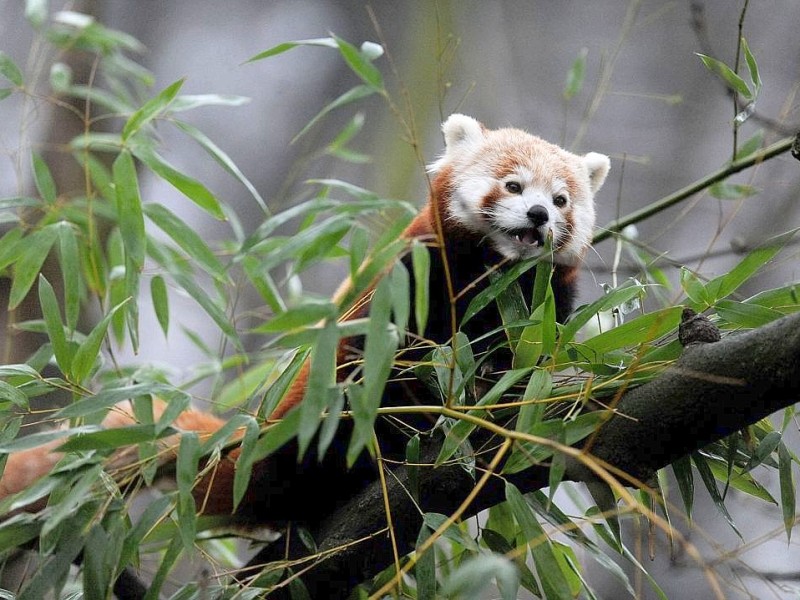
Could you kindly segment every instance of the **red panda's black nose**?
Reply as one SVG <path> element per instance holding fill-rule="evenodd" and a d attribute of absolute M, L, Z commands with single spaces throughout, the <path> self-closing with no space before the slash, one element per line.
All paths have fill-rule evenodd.
<path fill-rule="evenodd" d="M 547 209 L 538 205 L 534 206 L 527 211 L 527 217 L 535 227 L 541 226 L 547 223 L 549 219 L 549 217 Z"/>

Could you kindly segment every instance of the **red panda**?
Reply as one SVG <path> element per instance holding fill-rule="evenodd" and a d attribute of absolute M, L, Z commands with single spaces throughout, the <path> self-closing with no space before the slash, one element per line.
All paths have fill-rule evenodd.
<path fill-rule="evenodd" d="M 610 165 L 608 157 L 594 152 L 579 156 L 518 129 L 488 129 L 475 119 L 455 113 L 443 125 L 445 152 L 431 166 L 430 199 L 402 235 L 405 239 L 425 239 L 430 253 L 429 310 L 431 315 L 424 336 L 436 344 L 447 344 L 453 336 L 452 315 L 458 324 L 471 300 L 488 285 L 487 271 L 538 255 L 551 237 L 555 264 L 551 282 L 556 303 L 556 319 L 563 322 L 572 309 L 579 263 L 589 246 L 595 221 L 594 197 L 606 178 Z M 365 459 L 348 470 L 344 456 L 350 428 L 344 419 L 330 448 L 323 457 L 314 456 L 313 448 L 298 462 L 297 442 L 290 442 L 264 460 L 255 464 L 248 490 L 236 512 L 243 520 L 261 523 L 300 519 L 311 523 L 351 497 L 354 490 L 375 479 L 374 465 Z M 206 515 L 232 512 L 233 478 L 240 449 L 236 446 L 196 486 L 197 505 Z M 10 455 L 0 486 L 0 499 L 13 494 L 48 472 L 59 457 L 54 444 Z M 497 308 L 490 304 L 465 324 L 463 330 L 469 340 L 479 340 L 473 349 L 476 356 L 489 351 L 502 336 L 486 337 L 487 332 L 501 331 L 502 322 Z M 405 378 L 401 381 L 390 381 L 384 394 L 383 404 L 431 403 L 431 392 L 423 383 Z M 403 458 L 407 436 L 400 426 L 378 422 L 376 427 L 382 455 Z M 307 362 L 269 419 L 282 419 L 303 400 L 310 366 Z M 174 427 L 208 434 L 222 427 L 222 420 L 193 409 L 180 415 Z M 363 339 L 341 339 L 337 353 L 338 378 L 341 383 L 348 373 L 348 354 L 363 351 Z M 120 405 L 105 418 L 107 427 L 133 422 L 131 409 Z M 357 318 L 369 315 L 369 290 L 357 300 L 347 318 Z M 520 278 L 521 289 L 533 289 L 533 269 Z M 322 489 L 325 501 L 298 504 L 297 498 L 318 498 Z M 124 456 L 114 455 L 112 466 L 124 463 Z M 163 411 L 163 405 L 155 402 L 156 410 Z"/>

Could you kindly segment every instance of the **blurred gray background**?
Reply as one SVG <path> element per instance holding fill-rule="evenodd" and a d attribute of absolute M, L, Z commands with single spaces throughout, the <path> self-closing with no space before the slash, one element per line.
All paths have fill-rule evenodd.
<path fill-rule="evenodd" d="M 337 177 L 390 197 L 421 203 L 426 196 L 424 170 L 392 112 L 379 97 L 338 111 L 295 146 L 288 143 L 325 104 L 358 82 L 333 50 L 303 47 L 256 64 L 241 64 L 250 57 L 281 42 L 336 34 L 358 45 L 365 39 L 385 43 L 387 54 L 376 61 L 398 106 L 413 113 L 425 162 L 431 162 L 443 147 L 438 125 L 450 112 L 465 112 L 491 127 L 518 126 L 577 152 L 598 151 L 612 156 L 612 172 L 598 198 L 598 226 L 627 214 L 719 168 L 731 158 L 733 106 L 724 89 L 694 53 L 703 50 L 731 65 L 735 52 L 742 1 L 642 1 L 374 1 L 227 0 L 100 0 L 63 4 L 67 8 L 90 11 L 105 25 L 132 34 L 148 48 L 140 60 L 156 75 L 155 91 L 185 76 L 183 93 L 241 94 L 252 99 L 244 107 L 206 107 L 185 115 L 230 155 L 275 211 L 314 194 L 306 179 Z M 761 193 L 741 201 L 720 201 L 703 194 L 637 225 L 640 240 L 672 259 L 711 277 L 725 272 L 742 257 L 732 248 L 757 244 L 769 236 L 800 225 L 800 165 L 787 154 L 731 179 L 757 187 Z M 699 489 L 694 528 L 683 527 L 724 582 L 727 598 L 790 598 L 800 596 L 797 538 L 787 545 L 778 509 L 731 493 L 730 510 L 748 545 L 743 545 Z M 742 30 L 758 62 L 764 86 L 755 111 L 790 131 L 800 123 L 796 94 L 800 80 L 800 4 L 795 0 L 763 0 L 749 5 Z M 0 198 L 31 191 L 27 155 L 59 117 L 20 126 L 20 103 L 11 97 L 0 104 Z M 235 210 L 247 227 L 257 226 L 263 214 L 246 190 L 193 143 L 164 128 L 164 155 L 178 168 L 198 178 Z M 142 305 L 142 351 L 124 360 L 167 363 L 178 372 L 188 371 L 205 357 L 184 337 L 174 334 L 166 344 L 150 311 Z M 672 598 L 712 598 L 701 566 L 679 552 L 673 558 L 662 533 L 656 542 L 658 580 Z M 209 241 L 230 236 L 227 224 L 214 222 L 166 183 L 147 177 L 142 182 L 143 200 L 161 202 L 191 222 Z M 358 166 L 320 158 L 298 165 L 311 149 L 328 142 L 357 111 L 365 113 L 366 125 L 352 147 L 372 156 L 371 162 Z M 18 0 L 0 0 L 0 48 L 21 65 L 31 66 L 33 37 Z M 581 281 L 581 302 L 593 300 L 610 281 L 615 243 L 606 240 L 589 256 Z M 173 334 L 183 325 L 214 346 L 219 333 L 190 298 L 176 297 L 172 300 Z M 743 296 L 800 279 L 796 245 L 742 291 Z M 567 70 L 585 48 L 586 77 L 582 91 L 567 104 L 562 97 Z M 332 291 L 344 275 L 344 267 L 307 272 L 303 286 L 324 295 Z M 588 578 L 604 598 L 625 597 L 612 580 L 587 558 Z M 740 143 L 763 128 L 767 145 L 787 134 L 750 119 L 740 128 Z M 241 312 L 263 314 L 257 297 L 242 298 Z M 704 6 L 702 28 L 693 17 L 692 4 Z M 664 262 L 665 273 L 676 283 L 679 269 Z M 52 108 L 43 98 L 36 106 L 44 114 Z M 642 597 L 652 597 L 644 583 Z"/>

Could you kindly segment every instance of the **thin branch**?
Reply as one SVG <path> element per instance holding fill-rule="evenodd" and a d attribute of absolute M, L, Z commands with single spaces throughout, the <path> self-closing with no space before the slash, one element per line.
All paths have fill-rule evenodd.
<path fill-rule="evenodd" d="M 787 137 L 759 151 L 729 163 L 724 167 L 667 196 L 631 213 L 625 217 L 612 221 L 599 230 L 594 236 L 593 243 L 596 244 L 623 230 L 626 226 L 638 223 L 663 211 L 720 181 L 734 174 L 759 164 L 786 152 L 791 149 L 794 138 Z"/>

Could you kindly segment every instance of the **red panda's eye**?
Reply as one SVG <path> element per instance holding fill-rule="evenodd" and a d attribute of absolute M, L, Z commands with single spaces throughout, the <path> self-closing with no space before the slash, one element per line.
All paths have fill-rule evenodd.
<path fill-rule="evenodd" d="M 520 183 L 513 181 L 505 183 L 505 187 L 507 191 L 513 194 L 522 194 L 522 187 Z"/>
<path fill-rule="evenodd" d="M 553 202 L 555 206 L 560 208 L 565 206 L 567 203 L 567 197 L 563 195 L 557 195 L 553 197 Z"/>

